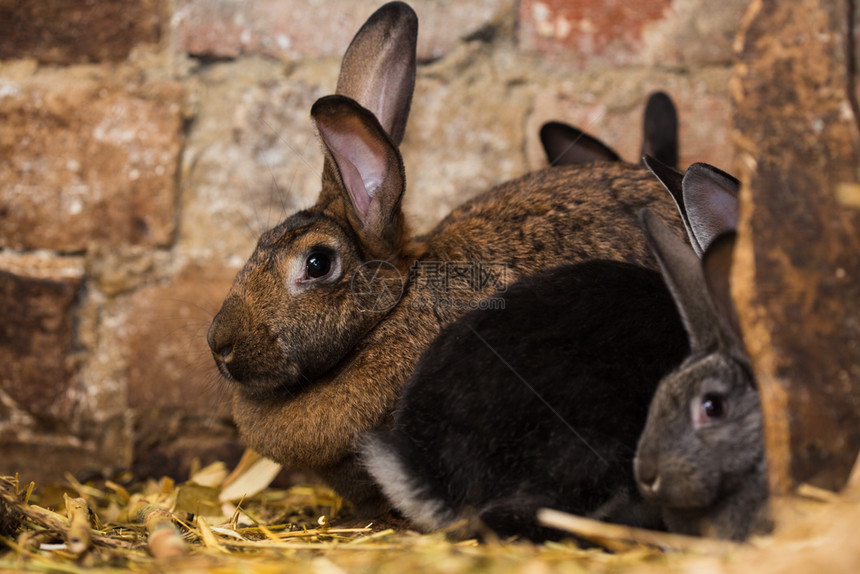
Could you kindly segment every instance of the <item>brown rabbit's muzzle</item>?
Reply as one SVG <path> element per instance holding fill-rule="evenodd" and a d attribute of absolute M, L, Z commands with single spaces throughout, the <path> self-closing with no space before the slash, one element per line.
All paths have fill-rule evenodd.
<path fill-rule="evenodd" d="M 298 368 L 282 354 L 276 333 L 269 332 L 264 323 L 253 323 L 250 309 L 240 297 L 234 295 L 228 297 L 213 321 L 208 332 L 207 340 L 219 371 L 227 380 L 238 383 L 248 392 L 270 392 L 273 386 L 292 387 L 294 382 L 298 377 Z M 279 381 L 273 385 L 271 381 Z"/>

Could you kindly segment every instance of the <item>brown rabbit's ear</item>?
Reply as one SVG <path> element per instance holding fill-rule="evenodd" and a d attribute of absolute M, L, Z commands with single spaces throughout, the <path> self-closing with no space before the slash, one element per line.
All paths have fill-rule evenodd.
<path fill-rule="evenodd" d="M 683 182 L 684 174 L 672 167 L 647 154 L 642 156 L 642 162 L 661 183 L 670 194 L 674 201 L 684 224 L 691 246 L 699 257 L 703 256 L 703 251 L 696 238 L 690 223 L 686 207 L 684 203 L 683 188 Z"/>
<path fill-rule="evenodd" d="M 401 156 L 374 115 L 351 99 L 338 95 L 322 97 L 313 105 L 311 113 L 330 158 L 335 164 L 341 189 L 345 191 L 363 230 L 393 245 L 402 229 L 400 206 L 405 181 Z"/>
<path fill-rule="evenodd" d="M 399 145 L 403 138 L 414 89 L 416 70 L 416 51 L 418 22 L 416 14 L 406 3 L 392 2 L 381 6 L 366 22 L 354 37 L 343 58 L 336 93 L 351 98 L 374 114 L 395 145 Z"/>
<path fill-rule="evenodd" d="M 574 127 L 564 123 L 552 121 L 544 124 L 540 130 L 540 138 L 549 164 L 553 166 L 583 164 L 595 161 L 608 161 L 615 162 L 620 161 L 620 156 L 613 150 L 597 139 Z"/>
<path fill-rule="evenodd" d="M 731 231 L 718 236 L 710 245 L 702 261 L 707 288 L 716 310 L 733 333 L 737 341 L 742 341 L 742 337 L 737 312 L 731 295 L 730 282 L 731 268 L 736 240 L 736 232 Z"/>
<path fill-rule="evenodd" d="M 713 166 L 703 163 L 695 163 L 688 168 L 683 179 L 683 199 L 693 232 L 703 252 L 707 250 L 711 242 L 720 235 L 736 229 L 738 220 L 738 202 L 739 180 Z"/>
<path fill-rule="evenodd" d="M 679 143 L 678 138 L 678 122 L 677 111 L 672 100 L 666 93 L 659 91 L 649 96 L 644 113 L 643 122 L 643 134 L 642 155 L 649 155 L 664 164 L 673 168 L 677 168 Z"/>
<path fill-rule="evenodd" d="M 658 261 L 665 281 L 675 301 L 689 337 L 691 350 L 696 351 L 712 350 L 722 342 L 718 318 L 709 297 L 701 262 L 693 251 L 671 231 L 650 211 L 646 208 L 641 210 L 639 215 L 644 233 Z"/>

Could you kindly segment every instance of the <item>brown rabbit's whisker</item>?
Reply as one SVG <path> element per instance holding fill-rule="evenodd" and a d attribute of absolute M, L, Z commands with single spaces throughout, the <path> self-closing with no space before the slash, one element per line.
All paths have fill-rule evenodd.
<path fill-rule="evenodd" d="M 271 167 L 267 163 L 267 168 L 269 169 L 271 177 L 272 183 L 277 193 L 280 205 L 281 205 L 281 217 L 285 218 L 288 214 L 286 198 L 286 195 L 282 189 L 278 184 L 277 179 Z M 292 183 L 295 179 L 297 173 L 294 171 L 290 187 L 292 187 Z"/>
<path fill-rule="evenodd" d="M 266 119 L 261 119 L 261 121 L 275 137 L 277 141 L 281 143 L 288 148 L 291 153 L 300 160 L 304 167 L 315 172 L 315 168 L 307 159 L 306 154 L 301 152 L 282 135 Z M 287 195 L 278 183 L 273 167 L 264 156 L 263 160 L 271 175 L 272 183 L 277 194 L 278 201 L 281 206 L 281 216 L 284 218 L 288 216 L 290 212 L 288 209 Z M 299 165 L 292 170 L 292 173 L 287 189 L 292 189 L 299 172 Z M 267 228 L 271 227 L 270 217 L 267 216 Z M 310 141 L 316 141 L 312 137 Z"/>
<path fill-rule="evenodd" d="M 207 328 L 209 323 L 216 313 L 198 303 L 194 301 L 185 299 L 169 298 L 168 301 L 175 303 L 183 304 L 195 308 L 200 311 L 205 315 Z"/>
<path fill-rule="evenodd" d="M 266 126 L 279 142 L 283 144 L 302 161 L 303 164 L 310 170 L 316 173 L 316 168 L 307 160 L 305 155 L 299 152 L 299 150 L 294 146 L 282 135 L 265 119 L 261 118 L 260 121 Z"/>

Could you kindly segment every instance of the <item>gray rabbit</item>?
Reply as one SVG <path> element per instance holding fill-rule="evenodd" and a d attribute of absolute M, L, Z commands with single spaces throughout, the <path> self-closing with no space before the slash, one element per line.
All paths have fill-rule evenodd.
<path fill-rule="evenodd" d="M 739 181 L 731 175 L 709 164 L 699 162 L 691 164 L 684 174 L 659 159 L 646 154 L 643 158 L 643 163 L 661 182 L 673 198 L 684 223 L 692 246 L 698 256 L 702 257 L 712 241 L 722 234 L 736 229 L 739 210 L 738 196 L 739 190 Z"/>
<path fill-rule="evenodd" d="M 662 380 L 650 407 L 646 426 L 639 441 L 634 467 L 639 488 L 645 500 L 661 506 L 666 526 L 673 532 L 740 540 L 768 528 L 767 509 L 768 491 L 760 403 L 750 363 L 742 344 L 737 319 L 729 292 L 729 273 L 735 239 L 734 232 L 721 235 L 709 245 L 702 261 L 648 212 L 643 210 L 643 228 L 660 263 L 663 274 L 677 304 L 689 337 L 691 353 L 680 367 Z"/>

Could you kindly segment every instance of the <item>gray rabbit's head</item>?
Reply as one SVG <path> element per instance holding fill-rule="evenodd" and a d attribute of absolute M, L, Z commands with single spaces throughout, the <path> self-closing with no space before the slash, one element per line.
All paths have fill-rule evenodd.
<path fill-rule="evenodd" d="M 741 342 L 736 315 L 730 298 L 728 278 L 735 238 L 734 231 L 713 240 L 701 262 L 692 251 L 646 212 L 643 216 L 643 227 L 661 266 L 666 281 L 676 301 L 689 336 L 691 353 L 681 366 L 662 380 L 650 407 L 647 423 L 639 442 L 635 463 L 637 483 L 644 498 L 663 507 L 665 524 L 671 531 L 739 540 L 762 528 L 767 496 L 767 483 L 760 403 L 749 360 Z"/>

